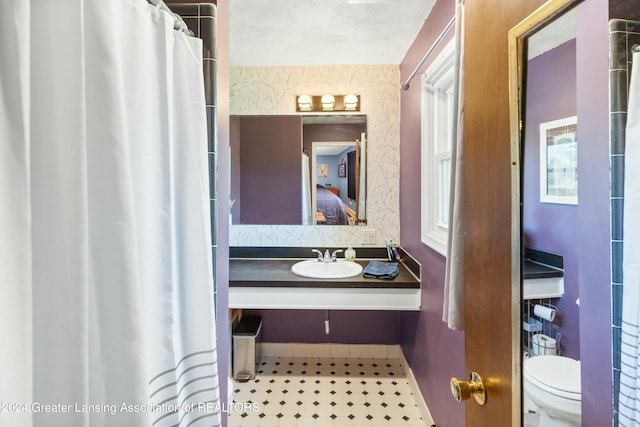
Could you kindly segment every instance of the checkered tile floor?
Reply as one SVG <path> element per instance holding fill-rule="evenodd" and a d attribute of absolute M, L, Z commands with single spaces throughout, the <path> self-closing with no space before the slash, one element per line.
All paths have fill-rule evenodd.
<path fill-rule="evenodd" d="M 393 359 L 300 358 L 262 357 L 256 378 L 244 383 L 234 382 L 234 405 L 228 420 L 229 427 L 265 426 L 274 427 L 298 426 L 303 427 L 321 426 L 325 427 L 390 426 L 425 427 L 399 360 Z"/>

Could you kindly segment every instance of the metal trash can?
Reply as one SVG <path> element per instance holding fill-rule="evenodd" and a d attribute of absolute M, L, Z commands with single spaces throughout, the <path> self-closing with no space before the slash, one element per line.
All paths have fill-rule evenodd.
<path fill-rule="evenodd" d="M 241 382 L 245 382 L 255 378 L 257 365 L 259 358 L 257 350 L 256 342 L 261 330 L 262 320 L 260 316 L 249 315 L 242 318 L 234 329 L 232 334 L 233 340 L 233 346 L 232 350 L 233 356 L 233 361 L 232 366 L 234 379 Z"/>

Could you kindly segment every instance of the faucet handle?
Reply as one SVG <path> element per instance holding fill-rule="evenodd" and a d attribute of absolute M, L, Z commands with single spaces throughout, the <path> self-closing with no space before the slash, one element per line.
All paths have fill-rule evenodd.
<path fill-rule="evenodd" d="M 317 258 L 319 262 L 322 262 L 323 260 L 323 254 L 320 250 L 316 249 L 312 249 L 311 251 L 316 253 L 318 254 Z"/>
<path fill-rule="evenodd" d="M 336 262 L 337 258 L 337 254 L 344 251 L 342 249 L 338 249 L 333 252 L 331 256 L 331 260 L 334 262 Z"/>

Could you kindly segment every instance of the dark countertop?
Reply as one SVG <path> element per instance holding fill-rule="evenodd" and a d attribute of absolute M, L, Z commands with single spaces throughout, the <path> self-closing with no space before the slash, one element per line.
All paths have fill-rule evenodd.
<path fill-rule="evenodd" d="M 550 266 L 532 261 L 528 260 L 524 260 L 524 264 L 523 279 L 538 279 L 542 278 L 563 277 L 563 270 Z"/>
<path fill-rule="evenodd" d="M 537 279 L 546 278 L 563 277 L 564 262 L 562 256 L 548 252 L 533 249 L 529 248 L 525 248 L 524 264 L 523 269 L 523 279 Z"/>
<path fill-rule="evenodd" d="M 262 258 L 246 259 L 233 259 L 229 260 L 229 281 L 230 287 L 290 287 L 355 288 L 405 288 L 416 289 L 420 288 L 420 281 L 407 267 L 404 263 L 400 263 L 400 273 L 396 278 L 389 280 L 366 278 L 361 275 L 349 278 L 337 279 L 315 279 L 298 276 L 291 272 L 291 266 L 299 261 L 307 258 L 266 259 Z M 365 268 L 370 260 L 355 260 Z"/>

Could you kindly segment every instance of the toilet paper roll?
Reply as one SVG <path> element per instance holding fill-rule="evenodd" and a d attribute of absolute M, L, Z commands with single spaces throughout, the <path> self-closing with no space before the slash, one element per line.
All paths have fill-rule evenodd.
<path fill-rule="evenodd" d="M 557 354 L 557 340 L 554 339 L 544 334 L 537 334 L 532 337 L 531 348 L 531 352 L 533 356 L 546 355 L 553 355 Z"/>
<path fill-rule="evenodd" d="M 552 322 L 554 321 L 556 314 L 556 310 L 553 308 L 541 305 L 535 305 L 534 308 L 534 315 L 535 315 L 545 320 Z"/>

